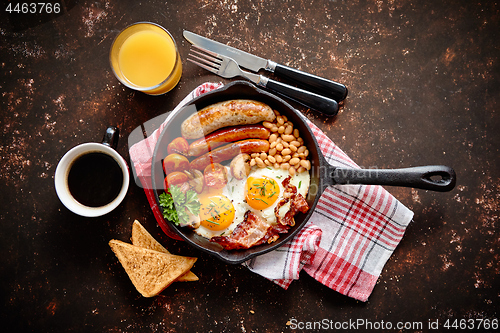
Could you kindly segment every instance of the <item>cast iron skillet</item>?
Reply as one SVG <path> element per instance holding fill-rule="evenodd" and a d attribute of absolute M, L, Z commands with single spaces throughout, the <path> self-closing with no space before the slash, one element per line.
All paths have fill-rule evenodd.
<path fill-rule="evenodd" d="M 314 135 L 301 114 L 283 100 L 244 81 L 235 81 L 221 88 L 203 95 L 193 100 L 177 112 L 170 115 L 168 123 L 162 132 L 155 148 L 152 163 L 152 182 L 158 204 L 160 195 L 163 191 L 164 174 L 162 167 L 162 160 L 167 154 L 167 146 L 174 138 L 181 136 L 180 129 L 182 121 L 195 112 L 209 105 L 222 101 L 234 99 L 251 99 L 263 102 L 285 115 L 294 123 L 294 127 L 298 128 L 303 139 L 310 152 L 309 157 L 311 161 L 311 184 L 307 199 L 310 209 L 307 214 L 298 213 L 295 217 L 295 226 L 291 228 L 288 234 L 281 235 L 275 243 L 257 246 L 246 250 L 225 250 L 219 245 L 211 242 L 207 239 L 200 236 L 188 228 L 177 227 L 171 221 L 166 221 L 167 225 L 189 244 L 218 258 L 228 263 L 237 264 L 275 249 L 291 239 L 306 223 L 312 214 L 319 199 L 326 187 L 335 184 L 368 184 L 412 187 L 436 191 L 449 191 L 454 188 L 456 180 L 455 172 L 452 168 L 444 166 L 425 166 L 402 169 L 365 169 L 367 170 L 340 168 L 330 165 L 322 154 Z"/>

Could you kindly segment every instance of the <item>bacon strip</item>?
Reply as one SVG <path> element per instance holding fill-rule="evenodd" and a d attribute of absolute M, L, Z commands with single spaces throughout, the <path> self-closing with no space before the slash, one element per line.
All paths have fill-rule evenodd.
<path fill-rule="evenodd" d="M 309 209 L 308 203 L 303 196 L 299 193 L 297 193 L 297 188 L 290 183 L 291 176 L 289 176 L 281 182 L 284 188 L 283 198 L 278 203 L 275 208 L 275 214 L 278 224 L 293 226 L 295 225 L 294 216 L 299 212 L 306 213 Z M 281 207 L 285 205 L 290 202 L 290 207 L 286 214 L 282 217 L 280 216 L 279 211 Z"/>
<path fill-rule="evenodd" d="M 268 230 L 271 226 L 265 221 L 250 211 L 245 212 L 244 222 L 242 222 L 234 229 L 232 234 L 228 236 L 216 236 L 211 238 L 210 241 L 217 243 L 224 247 L 226 250 L 241 249 L 247 249 L 253 246 L 261 244 L 261 240 L 264 239 Z"/>

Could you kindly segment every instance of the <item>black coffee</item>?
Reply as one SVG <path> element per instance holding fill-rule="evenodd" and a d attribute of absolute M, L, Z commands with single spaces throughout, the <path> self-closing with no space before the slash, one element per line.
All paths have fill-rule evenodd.
<path fill-rule="evenodd" d="M 98 152 L 91 152 L 78 157 L 71 166 L 68 177 L 68 185 L 70 193 L 77 201 L 86 206 L 93 207 L 101 207 L 111 202 L 118 196 L 123 184 L 123 175 L 122 170 L 116 160 L 106 154 Z"/>

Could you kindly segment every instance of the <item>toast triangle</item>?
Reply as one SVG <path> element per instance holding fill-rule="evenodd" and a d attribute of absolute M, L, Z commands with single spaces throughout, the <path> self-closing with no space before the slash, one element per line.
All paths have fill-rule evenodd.
<path fill-rule="evenodd" d="M 152 297 L 157 295 L 166 288 L 180 276 L 188 272 L 196 262 L 196 258 L 180 256 L 164 253 L 140 247 L 117 240 L 110 240 L 109 245 L 119 260 L 136 289 L 145 297 Z"/>
<path fill-rule="evenodd" d="M 167 249 L 160 244 L 140 223 L 138 220 L 134 220 L 132 228 L 132 235 L 131 239 L 133 245 L 165 253 L 170 253 Z M 185 274 L 179 277 L 176 281 L 182 282 L 193 281 L 197 281 L 200 279 L 192 272 L 190 271 Z"/>

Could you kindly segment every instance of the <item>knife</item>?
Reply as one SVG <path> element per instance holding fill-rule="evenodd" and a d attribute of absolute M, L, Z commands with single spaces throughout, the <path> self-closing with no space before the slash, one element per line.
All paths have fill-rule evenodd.
<path fill-rule="evenodd" d="M 268 71 L 273 72 L 277 75 L 294 81 L 303 86 L 308 88 L 318 94 L 335 99 L 338 103 L 346 98 L 348 91 L 345 85 L 308 73 L 268 60 L 235 48 L 209 39 L 186 30 L 184 30 L 183 35 L 190 43 L 213 52 L 227 56 L 235 60 L 240 66 L 257 73 L 260 69 L 264 69 Z"/>

